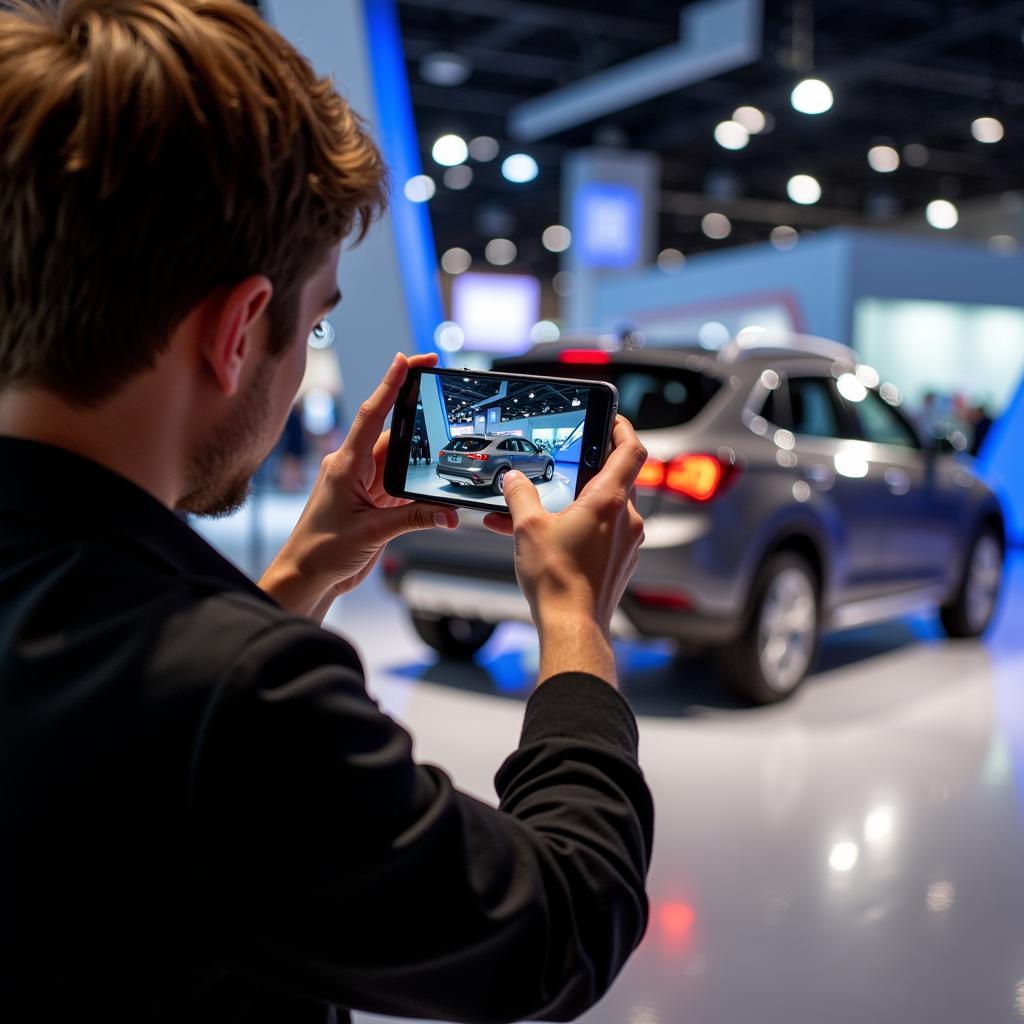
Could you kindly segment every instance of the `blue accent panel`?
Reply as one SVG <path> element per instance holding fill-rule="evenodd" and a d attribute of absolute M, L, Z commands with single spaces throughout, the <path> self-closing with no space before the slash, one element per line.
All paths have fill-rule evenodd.
<path fill-rule="evenodd" d="M 979 461 L 990 483 L 998 493 L 1002 503 L 1006 524 L 1007 541 L 1012 545 L 1024 544 L 1024 459 L 1021 454 L 1024 449 L 1024 381 L 1022 381 L 1012 401 L 990 430 L 979 455 Z"/>
<path fill-rule="evenodd" d="M 390 213 L 406 298 L 411 332 L 418 352 L 437 351 L 432 333 L 443 318 L 435 247 L 427 204 L 409 202 L 402 193 L 403 185 L 409 178 L 422 172 L 395 0 L 363 0 L 378 121 L 374 127 L 393 181 L 392 202 Z"/>
<path fill-rule="evenodd" d="M 577 258 L 583 266 L 610 268 L 625 268 L 635 266 L 640 260 L 642 241 L 642 198 L 638 189 L 626 184 L 595 182 L 581 186 L 574 197 L 573 210 L 573 232 L 577 240 Z"/>

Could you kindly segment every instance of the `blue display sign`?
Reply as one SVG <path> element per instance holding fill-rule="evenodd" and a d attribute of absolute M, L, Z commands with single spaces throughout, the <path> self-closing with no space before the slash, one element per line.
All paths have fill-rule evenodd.
<path fill-rule="evenodd" d="M 601 182 L 583 185 L 575 194 L 573 212 L 573 234 L 577 248 L 577 258 L 584 266 L 611 268 L 627 268 L 640 262 L 642 237 L 642 199 L 639 191 L 629 185 Z"/>
<path fill-rule="evenodd" d="M 500 418 L 501 406 L 492 406 L 487 409 L 487 433 L 493 433 L 495 428 L 500 424 Z"/>

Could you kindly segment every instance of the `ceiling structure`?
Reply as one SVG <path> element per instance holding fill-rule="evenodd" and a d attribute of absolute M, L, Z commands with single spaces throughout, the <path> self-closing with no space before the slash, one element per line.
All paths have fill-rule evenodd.
<path fill-rule="evenodd" d="M 549 382 L 508 382 L 504 392 L 494 378 L 475 378 L 470 375 L 462 378 L 451 376 L 445 378 L 443 387 L 449 418 L 452 422 L 472 423 L 474 412 L 478 412 L 497 396 L 501 396 L 501 421 L 518 418 L 571 412 L 580 406 L 585 396 L 583 387 Z"/>
<path fill-rule="evenodd" d="M 560 167 L 567 151 L 597 144 L 655 151 L 663 165 L 659 247 L 674 247 L 686 254 L 767 239 L 773 227 L 785 223 L 803 232 L 835 225 L 881 224 L 920 219 L 927 201 L 1004 195 L 1022 185 L 1024 137 L 1017 129 L 1024 100 L 1024 0 L 818 0 L 764 0 L 764 49 L 758 61 L 532 143 L 519 142 L 509 135 L 509 112 L 522 102 L 679 40 L 680 5 L 660 0 L 633 0 L 627 5 L 585 0 L 397 0 L 424 169 L 439 183 L 430 205 L 438 254 L 459 245 L 484 267 L 484 245 L 494 236 L 508 237 L 519 247 L 515 268 L 549 279 L 558 269 L 558 258 L 540 244 L 544 228 L 559 221 Z M 474 178 L 464 190 L 447 188 L 430 153 L 435 139 L 447 133 L 493 136 L 500 144 L 499 158 L 484 163 L 469 159 Z M 769 114 L 770 130 L 753 137 L 739 152 L 723 149 L 713 139 L 714 126 L 748 103 Z M 834 108 L 818 117 L 797 113 L 788 100 L 795 82 L 808 75 L 826 80 L 835 94 Z M 469 75 L 458 86 L 431 85 L 423 62 L 439 52 L 457 53 Z M 528 184 L 511 184 L 500 175 L 501 158 L 516 151 L 535 157 L 540 174 Z M 824 194 L 816 205 L 800 206 L 787 199 L 786 182 L 796 172 L 818 178 Z M 895 173 L 879 174 L 867 165 L 867 149 L 885 142 L 904 154 Z M 970 123 L 979 116 L 997 116 L 1007 128 L 1003 140 L 990 146 L 972 138 Z M 701 218 L 712 210 L 726 214 L 733 224 L 729 237 L 713 241 L 701 231 Z"/>

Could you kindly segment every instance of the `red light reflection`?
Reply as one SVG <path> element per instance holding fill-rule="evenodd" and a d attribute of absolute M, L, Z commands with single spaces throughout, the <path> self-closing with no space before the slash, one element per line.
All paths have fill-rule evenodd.
<path fill-rule="evenodd" d="M 686 944 L 691 937 L 692 930 L 696 920 L 696 913 L 693 907 L 685 903 L 677 901 L 667 901 L 656 906 L 655 919 L 660 944 L 664 949 L 676 951 Z"/>

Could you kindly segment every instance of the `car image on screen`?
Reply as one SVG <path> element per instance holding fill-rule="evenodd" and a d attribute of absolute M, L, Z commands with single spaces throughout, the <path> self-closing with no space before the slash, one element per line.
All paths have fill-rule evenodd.
<path fill-rule="evenodd" d="M 502 494 L 505 473 L 512 469 L 523 472 L 527 477 L 549 481 L 553 478 L 555 468 L 554 459 L 540 450 L 537 445 L 524 438 L 510 437 L 495 437 L 474 434 L 456 437 L 438 454 L 437 475 L 454 484 L 479 487 L 488 487 L 496 494 Z"/>

